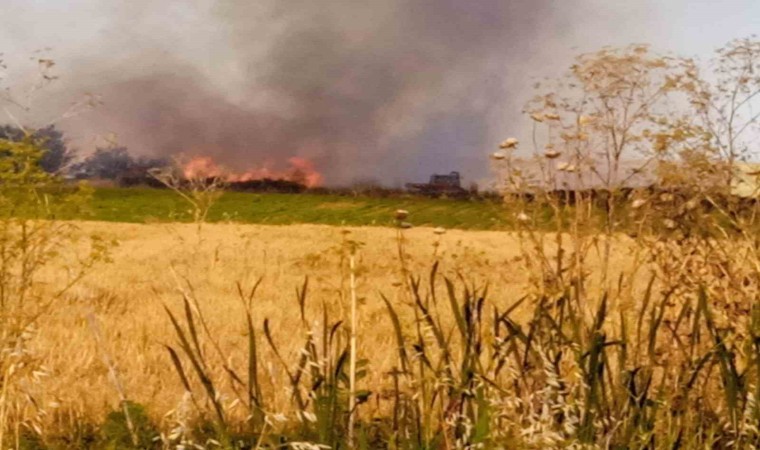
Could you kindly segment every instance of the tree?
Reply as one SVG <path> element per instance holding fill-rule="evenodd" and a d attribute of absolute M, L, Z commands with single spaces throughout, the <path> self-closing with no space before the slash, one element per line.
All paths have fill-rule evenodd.
<path fill-rule="evenodd" d="M 168 167 L 172 165 L 167 159 L 161 158 L 140 157 L 136 158 L 131 155 L 126 147 L 121 146 L 106 148 L 97 148 L 95 152 L 74 166 L 74 172 L 85 178 L 96 178 L 112 180 L 120 180 L 125 177 L 136 179 L 143 178 L 147 180 L 151 178 L 148 173 L 150 169 Z"/>
<path fill-rule="evenodd" d="M 81 163 L 77 165 L 77 172 L 81 173 L 87 178 L 117 179 L 121 175 L 125 173 L 134 165 L 134 161 L 132 157 L 128 152 L 126 147 L 112 147 L 110 148 L 97 148 L 95 152 L 89 156 Z"/>
<path fill-rule="evenodd" d="M 52 125 L 36 130 L 33 134 L 34 138 L 39 140 L 44 150 L 44 152 L 39 162 L 41 167 L 46 171 L 50 173 L 58 173 L 66 169 L 75 157 L 75 151 L 67 147 L 63 134 Z"/>
<path fill-rule="evenodd" d="M 42 169 L 49 173 L 59 173 L 66 169 L 75 157 L 75 151 L 69 148 L 66 143 L 62 132 L 57 129 L 52 125 L 32 131 L 31 132 L 16 126 L 8 125 L 0 126 L 0 139 L 10 140 L 16 142 L 22 142 L 25 138 L 30 137 L 43 151 L 38 163 Z"/>

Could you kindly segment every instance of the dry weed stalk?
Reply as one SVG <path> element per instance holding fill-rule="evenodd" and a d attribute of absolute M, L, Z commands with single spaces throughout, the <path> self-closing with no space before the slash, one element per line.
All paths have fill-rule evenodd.
<path fill-rule="evenodd" d="M 178 159 L 175 163 L 176 167 L 151 169 L 149 174 L 177 194 L 188 203 L 193 221 L 197 226 L 199 234 L 202 225 L 208 218 L 209 211 L 221 195 L 225 182 L 223 178 L 216 176 L 206 176 L 200 174 L 186 178 L 179 168 L 183 166 Z"/>
<path fill-rule="evenodd" d="M 349 383 L 349 409 L 348 432 L 348 444 L 349 448 L 355 448 L 354 434 L 356 407 L 356 383 L 357 361 L 357 335 L 358 321 L 357 312 L 358 302 L 356 290 L 356 263 L 355 258 L 358 245 L 353 241 L 348 241 L 349 249 L 349 264 L 351 309 L 350 324 L 350 352 Z"/>

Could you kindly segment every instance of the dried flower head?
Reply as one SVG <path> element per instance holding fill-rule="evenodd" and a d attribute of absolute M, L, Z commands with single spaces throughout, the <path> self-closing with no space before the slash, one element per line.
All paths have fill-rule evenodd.
<path fill-rule="evenodd" d="M 534 114 L 530 114 L 531 119 L 537 122 L 543 122 L 544 118 L 544 117 L 542 114 L 538 113 L 532 113 Z"/>
<path fill-rule="evenodd" d="M 408 217 L 409 213 L 407 210 L 399 209 L 395 211 L 395 219 L 400 221 L 404 220 Z"/>
<path fill-rule="evenodd" d="M 519 143 L 519 142 L 516 138 L 512 137 L 510 137 L 501 143 L 499 147 L 502 149 L 512 149 L 516 148 Z"/>
<path fill-rule="evenodd" d="M 562 162 L 557 165 L 557 169 L 561 171 L 568 172 L 573 172 L 577 171 L 577 167 L 574 165 L 567 162 Z"/>
<path fill-rule="evenodd" d="M 495 152 L 491 154 L 490 157 L 495 160 L 501 160 L 505 159 L 507 155 L 502 152 Z"/>
<path fill-rule="evenodd" d="M 553 120 L 557 121 L 560 120 L 560 116 L 558 114 L 554 113 L 548 113 L 544 115 L 545 119 L 549 120 Z"/>
<path fill-rule="evenodd" d="M 525 223 L 530 221 L 530 217 L 525 213 L 524 212 L 520 212 L 516 217 L 519 222 L 521 222 Z"/>
<path fill-rule="evenodd" d="M 407 229 L 412 228 L 413 226 L 411 223 L 407 222 L 401 222 L 399 225 L 400 228 Z"/>
<path fill-rule="evenodd" d="M 446 233 L 446 231 L 445 229 L 441 227 L 438 227 L 434 229 L 433 232 L 438 235 L 442 235 Z"/>
<path fill-rule="evenodd" d="M 642 199 L 635 199 L 632 203 L 632 205 L 631 205 L 633 209 L 638 209 L 642 207 L 642 206 L 646 204 L 646 200 Z"/>
<path fill-rule="evenodd" d="M 554 150 L 550 150 L 552 149 L 545 151 L 544 156 L 545 157 L 548 159 L 554 159 L 558 158 L 561 154 L 561 152 Z"/>

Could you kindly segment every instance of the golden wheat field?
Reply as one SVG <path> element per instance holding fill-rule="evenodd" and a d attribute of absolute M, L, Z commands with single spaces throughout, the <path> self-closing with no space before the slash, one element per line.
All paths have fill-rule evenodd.
<path fill-rule="evenodd" d="M 121 383 L 125 397 L 145 405 L 152 417 L 159 418 L 179 406 L 185 394 L 164 345 L 173 345 L 177 340 L 163 305 L 180 314 L 183 291 L 196 299 L 230 367 L 243 367 L 247 356 L 244 316 L 237 285 L 247 292 L 258 278 L 262 280 L 253 302 L 255 326 L 260 329 L 264 318 L 269 319 L 274 339 L 289 362 L 303 345 L 304 331 L 295 291 L 309 278 L 306 304 L 308 320 L 321 317 L 322 305 L 326 305 L 333 321 L 347 317 L 347 276 L 342 243 L 347 238 L 363 243 L 357 255 L 357 290 L 360 299 L 358 339 L 359 357 L 371 356 L 372 364 L 361 384 L 374 388 L 386 382 L 387 373 L 397 362 L 391 324 L 379 294 L 385 294 L 403 316 L 406 312 L 397 230 L 371 227 L 349 229 L 317 225 L 266 226 L 222 224 L 206 225 L 199 231 L 193 224 L 147 225 L 82 222 L 77 225 L 82 236 L 94 233 L 119 241 L 111 250 L 111 262 L 99 264 L 44 317 L 32 353 L 43 362 L 47 371 L 33 387 L 38 401 L 43 398 L 49 419 L 64 420 L 71 414 L 94 419 L 117 407 L 121 398 L 116 386 Z M 458 272 L 479 285 L 489 284 L 489 300 L 500 306 L 516 302 L 527 288 L 527 275 L 520 264 L 521 240 L 511 233 L 448 230 L 444 235 L 422 228 L 403 231 L 405 258 L 410 273 L 426 276 L 437 259 L 442 274 L 454 277 Z M 273 397 L 287 395 L 285 375 L 275 363 L 267 364 L 264 388 Z M 631 258 L 624 243 L 618 243 L 613 254 L 614 267 L 627 267 Z M 64 283 L 64 263 L 49 274 L 51 284 Z M 102 334 L 102 345 L 98 345 L 96 328 L 89 324 L 88 317 L 94 317 Z M 234 412 L 234 397 L 230 391 L 221 394 Z M 275 361 L 268 347 L 263 351 L 264 361 Z M 109 374 L 108 359 L 112 360 L 117 381 Z M 58 405 L 66 405 L 66 414 L 54 414 Z M 220 368 L 217 375 L 223 386 L 225 377 Z M 219 356 L 207 347 L 211 359 Z M 376 409 L 382 396 L 376 396 Z"/>

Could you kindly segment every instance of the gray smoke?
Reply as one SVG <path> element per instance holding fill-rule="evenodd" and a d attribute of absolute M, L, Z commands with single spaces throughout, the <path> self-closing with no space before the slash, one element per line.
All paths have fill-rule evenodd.
<path fill-rule="evenodd" d="M 187 20 L 185 9 L 155 7 L 144 1 L 120 2 L 108 8 L 108 24 L 90 50 L 82 52 L 61 76 L 69 99 L 87 90 L 102 95 L 105 104 L 92 113 L 70 121 L 64 126 L 77 136 L 115 132 L 120 143 L 140 155 L 208 154 L 230 167 L 242 169 L 267 164 L 283 166 L 290 156 L 310 157 L 330 185 L 370 177 L 388 183 L 425 179 L 432 172 L 462 171 L 470 181 L 487 174 L 487 154 L 520 116 L 527 78 L 545 59 L 537 58 L 573 28 L 575 17 L 568 3 L 548 0 L 389 0 L 365 2 L 353 0 L 224 0 L 208 3 L 208 8 Z M 186 26 L 175 31 L 172 26 L 181 19 Z M 193 32 L 210 37 L 193 41 Z"/>

